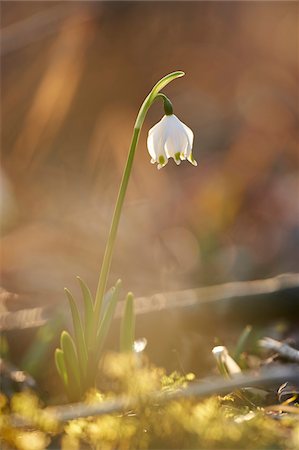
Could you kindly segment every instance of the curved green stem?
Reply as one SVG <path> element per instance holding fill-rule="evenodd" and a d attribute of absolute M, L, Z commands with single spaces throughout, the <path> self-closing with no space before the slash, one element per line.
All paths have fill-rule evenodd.
<path fill-rule="evenodd" d="M 95 298 L 95 328 L 94 332 L 95 334 L 98 325 L 101 308 L 111 264 L 112 256 L 118 227 L 123 204 L 130 176 L 136 149 L 141 129 L 148 110 L 159 93 L 166 85 L 175 79 L 184 75 L 184 72 L 178 71 L 167 75 L 157 82 L 142 104 L 136 119 L 130 147 L 126 164 L 120 186 L 109 233 L 104 255 Z"/>
<path fill-rule="evenodd" d="M 157 93 L 156 99 L 161 98 L 163 101 L 164 105 L 164 109 L 165 115 L 172 115 L 173 113 L 173 107 L 171 102 L 168 97 L 164 94 L 163 93 L 159 93 L 158 95 Z"/>

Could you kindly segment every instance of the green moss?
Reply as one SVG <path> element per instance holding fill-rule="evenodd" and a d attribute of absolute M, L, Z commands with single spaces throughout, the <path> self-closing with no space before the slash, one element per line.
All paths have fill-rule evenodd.
<path fill-rule="evenodd" d="M 2 439 L 13 448 L 26 448 L 30 445 L 38 450 L 44 448 L 58 433 L 62 433 L 61 448 L 66 449 L 92 448 L 102 450 L 157 449 L 275 449 L 287 449 L 298 448 L 299 438 L 299 427 L 296 420 L 291 416 L 278 422 L 268 415 L 260 408 L 253 409 L 245 405 L 238 405 L 231 396 L 222 397 L 213 396 L 204 400 L 193 398 L 187 399 L 181 398 L 162 404 L 158 400 L 150 401 L 150 394 L 159 390 L 163 392 L 181 390 L 195 378 L 193 374 L 182 375 L 177 372 L 167 375 L 164 369 L 151 366 L 146 360 L 137 361 L 134 355 L 109 354 L 103 362 L 103 370 L 110 387 L 110 392 L 89 391 L 85 400 L 88 404 L 115 398 L 121 393 L 135 399 L 136 406 L 133 410 L 93 417 L 76 419 L 58 427 L 54 420 L 42 406 L 38 398 L 31 393 L 16 394 L 10 403 L 3 397 L 1 401 L 3 415 L 1 417 Z M 32 424 L 29 431 L 27 426 L 16 428 L 11 414 L 16 414 Z"/>

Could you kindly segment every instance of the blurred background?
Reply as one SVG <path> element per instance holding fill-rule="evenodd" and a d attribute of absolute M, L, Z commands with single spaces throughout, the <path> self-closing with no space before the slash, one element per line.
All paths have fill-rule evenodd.
<path fill-rule="evenodd" d="M 2 88 L 1 249 L 2 253 L 1 284 L 4 289 L 20 295 L 16 308 L 38 305 L 66 303 L 63 292 L 64 285 L 77 292 L 75 276 L 80 275 L 95 290 L 107 235 L 137 111 L 153 84 L 164 75 L 175 70 L 184 70 L 187 76 L 172 83 L 164 90 L 173 102 L 176 115 L 195 132 L 194 155 L 199 164 L 196 169 L 185 161 L 178 169 L 172 160 L 160 172 L 151 163 L 146 147 L 146 132 L 163 116 L 162 104 L 156 103 L 147 116 L 139 143 L 119 231 L 110 280 L 112 285 L 119 276 L 124 280 L 124 289 L 133 291 L 137 296 L 239 280 L 250 280 L 298 270 L 299 245 L 298 106 L 298 2 L 290 2 L 42 2 L 2 2 Z"/>

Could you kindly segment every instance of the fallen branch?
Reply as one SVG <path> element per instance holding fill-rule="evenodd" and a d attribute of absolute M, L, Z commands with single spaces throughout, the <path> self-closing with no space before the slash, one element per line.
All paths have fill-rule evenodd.
<path fill-rule="evenodd" d="M 265 337 L 259 341 L 259 344 L 262 348 L 275 351 L 277 353 L 281 356 L 291 361 L 299 363 L 299 351 L 290 346 L 289 345 L 273 339 L 269 337 Z"/>
<path fill-rule="evenodd" d="M 292 310 L 299 310 L 298 296 L 299 292 L 299 273 L 293 274 L 283 274 L 269 279 L 228 283 L 212 286 L 156 294 L 148 297 L 140 297 L 135 299 L 135 311 L 138 316 L 154 313 L 160 316 L 163 311 L 173 311 L 177 309 L 180 313 L 184 310 L 188 311 L 199 308 L 198 318 L 203 317 L 203 321 L 207 321 L 204 314 L 205 308 L 208 316 L 220 310 L 222 320 L 226 319 L 223 313 L 236 310 L 248 317 L 249 310 L 264 309 L 268 306 L 273 312 L 273 301 L 276 296 L 283 298 L 284 304 L 288 299 L 293 308 L 288 308 L 290 315 Z M 49 320 L 57 309 L 57 303 L 53 306 L 29 308 L 17 312 L 8 310 L 15 301 L 15 294 L 9 293 L 9 298 L 0 296 L 0 304 L 4 305 L 2 312 L 0 307 L 0 330 L 22 329 L 41 326 Z M 116 317 L 121 317 L 123 309 L 123 302 L 119 303 L 116 313 Z M 18 296 L 18 304 L 22 303 L 22 297 Z M 258 301 L 258 305 L 254 307 L 254 300 Z"/>
<path fill-rule="evenodd" d="M 164 403 L 185 398 L 204 398 L 213 395 L 225 395 L 237 389 L 241 389 L 247 387 L 269 387 L 274 385 L 278 385 L 286 381 L 298 382 L 299 378 L 299 370 L 297 366 L 289 365 L 273 369 L 268 369 L 257 375 L 250 373 L 243 375 L 237 376 L 233 379 L 229 380 L 218 377 L 211 380 L 213 381 L 197 382 L 191 383 L 187 388 L 168 393 L 160 392 L 155 392 L 147 398 L 147 402 L 155 402 Z M 60 422 L 65 422 L 70 420 L 92 416 L 98 416 L 113 413 L 118 413 L 129 410 L 134 409 L 140 400 L 126 397 L 121 397 L 117 399 L 90 405 L 84 403 L 80 403 L 63 406 L 53 407 L 46 408 L 48 413 L 54 415 L 55 419 Z"/>

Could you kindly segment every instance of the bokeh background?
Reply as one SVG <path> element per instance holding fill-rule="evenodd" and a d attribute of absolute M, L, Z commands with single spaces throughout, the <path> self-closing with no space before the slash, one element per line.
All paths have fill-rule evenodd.
<path fill-rule="evenodd" d="M 95 289 L 101 260 L 136 115 L 141 103 L 155 82 L 164 75 L 175 70 L 185 70 L 186 76 L 170 84 L 165 91 L 174 104 L 175 112 L 195 133 L 194 155 L 200 165 L 196 168 L 185 162 L 178 168 L 171 160 L 161 172 L 150 164 L 146 146 L 146 132 L 162 117 L 162 105 L 157 102 L 147 116 L 136 156 L 118 236 L 111 274 L 111 285 L 120 276 L 124 281 L 124 288 L 142 296 L 154 293 L 208 285 L 237 280 L 250 280 L 298 270 L 299 242 L 298 115 L 298 2 L 292 2 L 46 2 L 1 2 L 2 16 L 2 88 L 1 250 L 2 254 L 1 285 L 8 291 L 20 294 L 21 307 L 64 302 L 63 286 L 77 290 L 75 276 L 80 275 Z"/>

